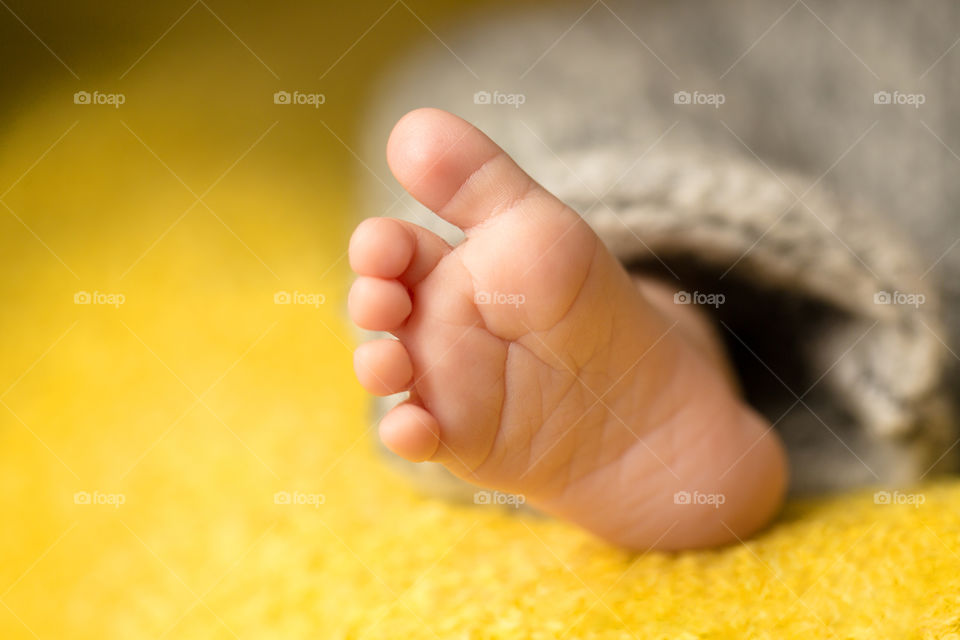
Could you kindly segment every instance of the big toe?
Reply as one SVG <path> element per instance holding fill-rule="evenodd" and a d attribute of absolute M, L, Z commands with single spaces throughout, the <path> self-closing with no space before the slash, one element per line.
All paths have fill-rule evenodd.
<path fill-rule="evenodd" d="M 402 186 L 420 202 L 448 221 L 465 230 L 477 225 L 500 211 L 534 193 L 552 198 L 497 145 L 477 128 L 457 116 L 438 109 L 424 108 L 410 112 L 397 123 L 387 144 L 387 159 L 393 173 Z"/>

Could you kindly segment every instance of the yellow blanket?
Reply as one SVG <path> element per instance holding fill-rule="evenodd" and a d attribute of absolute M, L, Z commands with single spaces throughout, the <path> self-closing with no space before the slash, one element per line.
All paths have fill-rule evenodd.
<path fill-rule="evenodd" d="M 912 504 L 877 504 L 871 492 L 791 506 L 770 530 L 744 545 L 711 552 L 631 556 L 607 547 L 562 524 L 492 506 L 460 506 L 418 497 L 372 451 L 367 401 L 351 374 L 352 335 L 342 308 L 348 281 L 344 248 L 355 212 L 349 186 L 363 166 L 354 156 L 358 107 L 365 98 L 364 76 L 391 47 L 412 34 L 430 36 L 406 5 L 396 4 L 367 37 L 357 39 L 391 4 L 353 8 L 339 23 L 307 21 L 280 32 L 268 16 L 259 21 L 199 2 L 174 24 L 182 6 L 113 53 L 109 64 L 93 55 L 57 61 L 16 22 L 10 22 L 52 82 L 28 84 L 0 121 L 0 507 L 0 638 L 706 638 L 721 637 L 958 638 L 960 633 L 960 484 L 952 480 L 914 490 Z M 323 93 L 325 104 L 275 104 L 276 91 Z"/>

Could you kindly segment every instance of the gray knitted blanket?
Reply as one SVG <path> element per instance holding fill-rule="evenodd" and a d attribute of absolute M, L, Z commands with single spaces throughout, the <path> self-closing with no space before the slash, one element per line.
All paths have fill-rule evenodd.
<path fill-rule="evenodd" d="M 846 1 L 599 2 L 474 15 L 452 38 L 445 31 L 442 42 L 425 31 L 423 46 L 389 67 L 368 119 L 369 158 L 379 158 L 391 126 L 405 111 L 425 105 L 447 109 L 473 122 L 507 150 L 539 182 L 581 213 L 628 268 L 660 274 L 683 291 L 676 302 L 705 302 L 721 327 L 751 403 L 770 419 L 788 444 L 794 492 L 805 492 L 868 484 L 906 484 L 955 466 L 954 398 L 959 387 L 957 347 L 960 330 L 960 214 L 960 44 L 960 4 L 949 2 Z M 367 215 L 393 215 L 426 224 L 456 242 L 458 234 L 392 185 L 385 162 L 372 167 L 380 176 L 365 188 Z M 417 470 L 435 491 L 447 486 L 428 463 Z"/>

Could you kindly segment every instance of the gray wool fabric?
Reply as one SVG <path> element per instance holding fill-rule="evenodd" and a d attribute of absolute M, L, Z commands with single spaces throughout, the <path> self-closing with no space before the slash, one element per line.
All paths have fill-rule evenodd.
<path fill-rule="evenodd" d="M 960 337 L 960 83 L 960 5 L 946 1 L 742 2 L 606 2 L 481 13 L 439 32 L 390 66 L 372 103 L 366 131 L 375 179 L 365 189 L 365 214 L 399 216 L 435 229 L 455 243 L 462 236 L 398 189 L 380 157 L 391 126 L 408 110 L 425 105 L 450 110 L 480 127 L 545 187 L 578 211 L 629 269 L 659 275 L 681 290 L 676 302 L 703 302 L 720 326 L 750 402 L 772 421 L 787 443 L 795 493 L 871 484 L 904 485 L 955 466 L 958 341 Z M 458 491 L 429 462 L 414 469 L 434 491 Z"/>

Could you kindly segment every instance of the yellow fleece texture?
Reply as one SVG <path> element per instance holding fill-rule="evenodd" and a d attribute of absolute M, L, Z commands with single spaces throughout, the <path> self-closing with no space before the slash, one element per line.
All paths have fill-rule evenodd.
<path fill-rule="evenodd" d="M 960 633 L 960 483 L 948 479 L 910 491 L 914 504 L 876 504 L 871 491 L 790 506 L 769 530 L 740 546 L 696 553 L 631 555 L 604 545 L 568 525 L 507 508 L 457 505 L 419 496 L 381 460 L 372 445 L 369 400 L 353 380 L 350 361 L 354 338 L 343 311 L 349 276 L 345 254 L 349 230 L 359 215 L 351 185 L 364 170 L 356 140 L 368 74 L 402 42 L 421 36 L 443 50 L 417 16 L 443 35 L 439 6 L 375 3 L 315 8 L 312 20 L 280 20 L 280 4 L 258 17 L 226 4 L 198 3 L 189 10 L 164 3 L 151 24 L 103 54 L 81 56 L 73 39 L 56 48 L 76 79 L 12 17 L 7 25 L 32 63 L 59 82 L 25 84 L 0 126 L 0 638 L 470 638 L 958 638 Z M 273 93 L 282 90 L 325 94 L 324 105 L 274 104 Z M 124 94 L 123 105 L 74 103 L 77 91 Z"/>

